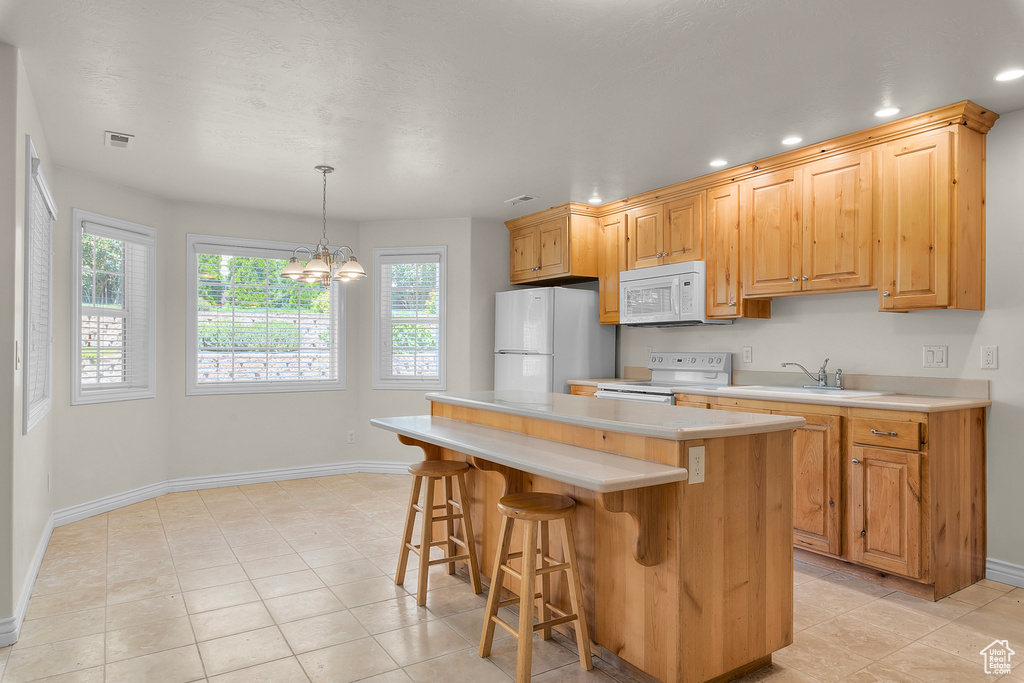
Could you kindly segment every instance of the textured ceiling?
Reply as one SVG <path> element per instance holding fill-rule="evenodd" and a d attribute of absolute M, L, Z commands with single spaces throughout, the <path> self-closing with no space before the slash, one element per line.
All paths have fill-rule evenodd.
<path fill-rule="evenodd" d="M 780 139 L 794 133 L 809 143 L 876 124 L 873 110 L 892 103 L 910 114 L 969 98 L 999 114 L 1024 107 L 1024 80 L 997 84 L 995 73 L 1024 65 L 1024 0 L 628 0 L 0 0 L 0 40 L 20 47 L 54 162 L 167 198 L 316 214 L 321 184 L 312 167 L 325 162 L 339 169 L 329 180 L 328 212 L 336 218 L 359 220 L 468 216 L 506 219 L 570 200 L 586 201 L 595 191 L 608 201 L 707 173 L 714 156 L 738 164 L 780 152 Z M 104 129 L 135 134 L 135 148 L 128 151 L 102 147 Z M 522 192 L 539 196 L 537 201 L 510 209 L 503 201 Z"/>

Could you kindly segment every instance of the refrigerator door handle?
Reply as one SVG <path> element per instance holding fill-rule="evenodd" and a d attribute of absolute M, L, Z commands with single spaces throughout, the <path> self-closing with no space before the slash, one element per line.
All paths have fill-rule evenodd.
<path fill-rule="evenodd" d="M 504 354 L 536 355 L 550 355 L 548 354 L 543 354 L 537 350 L 527 349 L 498 349 L 495 353 Z"/>

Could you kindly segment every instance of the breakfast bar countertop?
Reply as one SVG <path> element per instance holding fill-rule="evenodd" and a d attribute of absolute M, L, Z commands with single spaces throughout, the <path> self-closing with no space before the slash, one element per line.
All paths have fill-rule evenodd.
<path fill-rule="evenodd" d="M 706 439 L 790 430 L 803 426 L 805 421 L 798 417 L 706 410 L 665 405 L 658 405 L 552 393 L 513 391 L 505 392 L 479 391 L 429 393 L 426 397 L 429 401 L 547 420 L 604 430 L 680 441 Z"/>

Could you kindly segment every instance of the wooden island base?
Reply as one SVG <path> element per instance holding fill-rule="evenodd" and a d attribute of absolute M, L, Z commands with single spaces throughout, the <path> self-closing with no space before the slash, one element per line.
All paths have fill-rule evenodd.
<path fill-rule="evenodd" d="M 705 447 L 705 480 L 701 483 L 680 482 L 607 493 L 599 493 L 404 436 L 403 443 L 422 447 L 427 457 L 470 461 L 468 497 L 482 573 L 491 577 L 499 527 L 498 498 L 511 492 L 542 491 L 569 495 L 578 502 L 574 524 L 585 603 L 593 641 L 604 650 L 655 679 L 669 683 L 729 680 L 771 663 L 771 653 L 792 643 L 793 636 L 792 430 L 786 430 L 698 440 L 675 440 L 634 435 L 432 401 L 432 415 L 683 468 L 689 461 L 689 448 Z M 568 596 L 559 576 L 552 579 L 555 604 L 567 609 Z M 510 579 L 504 587 L 517 594 L 518 583 Z"/>

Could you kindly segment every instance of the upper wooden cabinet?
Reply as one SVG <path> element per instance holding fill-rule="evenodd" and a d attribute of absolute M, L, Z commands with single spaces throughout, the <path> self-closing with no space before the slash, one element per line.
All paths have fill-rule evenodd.
<path fill-rule="evenodd" d="M 740 294 L 740 240 L 739 217 L 740 188 L 738 184 L 730 184 L 707 191 L 707 235 L 706 258 L 707 262 L 706 313 L 708 318 L 770 317 L 770 301 L 742 300 Z"/>
<path fill-rule="evenodd" d="M 965 127 L 958 126 L 912 136 L 885 144 L 882 148 L 882 188 L 880 309 L 894 311 L 934 308 L 984 309 L 984 135 Z"/>
<path fill-rule="evenodd" d="M 633 210 L 626 213 L 628 228 L 627 269 L 631 270 L 645 267 L 703 259 L 704 223 L 705 216 L 704 201 L 705 193 L 701 192 L 662 204 Z"/>
<path fill-rule="evenodd" d="M 599 218 L 598 253 L 599 309 L 599 322 L 603 324 L 619 324 L 619 272 L 626 269 L 627 250 L 626 213 L 617 213 Z"/>
<path fill-rule="evenodd" d="M 759 176 L 743 182 L 741 197 L 743 234 L 744 296 L 779 296 L 806 292 L 845 291 L 873 288 L 871 261 L 873 213 L 872 178 L 872 153 L 870 149 L 822 159 L 804 166 Z"/>
<path fill-rule="evenodd" d="M 596 220 L 590 207 L 568 204 L 505 223 L 510 233 L 510 280 L 513 285 L 539 281 L 571 281 L 575 279 L 598 277 Z"/>

